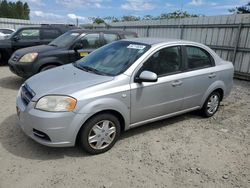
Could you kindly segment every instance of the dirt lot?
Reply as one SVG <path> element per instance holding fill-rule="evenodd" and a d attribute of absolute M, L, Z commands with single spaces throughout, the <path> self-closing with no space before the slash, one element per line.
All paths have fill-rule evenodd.
<path fill-rule="evenodd" d="M 225 187 L 250 187 L 250 96 L 250 82 L 236 80 L 232 93 L 222 104 L 221 108 L 213 118 L 203 119 L 195 113 L 191 113 L 137 128 L 124 133 L 113 149 L 106 153 L 96 156 L 89 156 L 77 148 L 51 148 L 40 145 L 25 136 L 17 124 L 15 104 L 15 98 L 18 89 L 24 80 L 12 74 L 7 67 L 0 67 L 0 183 L 0 188 L 20 187 L 95 187 L 99 188 L 118 187 Z"/>

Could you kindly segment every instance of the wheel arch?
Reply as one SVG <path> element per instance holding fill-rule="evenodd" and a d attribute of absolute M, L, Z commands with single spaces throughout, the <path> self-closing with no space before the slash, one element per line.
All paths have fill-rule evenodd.
<path fill-rule="evenodd" d="M 224 96 L 225 90 L 225 84 L 221 81 L 217 81 L 212 84 L 210 86 L 207 90 L 203 96 L 201 103 L 201 108 L 205 102 L 207 98 L 212 92 L 217 91 L 218 91 L 221 96 L 220 95 L 221 99 L 220 100 L 222 101 Z"/>
<path fill-rule="evenodd" d="M 102 110 L 101 110 L 97 112 L 96 112 L 88 117 L 83 123 L 78 130 L 76 135 L 75 144 L 79 141 L 80 137 L 80 134 L 81 130 L 86 122 L 88 121 L 95 116 L 99 115 L 100 114 L 104 114 L 106 113 L 111 114 L 118 118 L 119 121 L 121 126 L 121 132 L 124 132 L 126 130 L 125 119 L 122 114 L 118 111 L 113 109 L 104 109 Z"/>

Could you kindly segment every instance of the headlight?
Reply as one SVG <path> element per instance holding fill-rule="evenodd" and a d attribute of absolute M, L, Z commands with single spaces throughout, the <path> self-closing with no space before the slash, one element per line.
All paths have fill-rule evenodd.
<path fill-rule="evenodd" d="M 38 53 L 30 53 L 26 54 L 23 56 L 22 57 L 19 61 L 20 62 L 25 62 L 29 63 L 34 61 L 37 57 L 38 55 Z"/>
<path fill-rule="evenodd" d="M 75 108 L 77 101 L 77 100 L 71 97 L 67 96 L 62 96 L 52 95 L 50 96 L 45 96 L 41 98 L 40 98 L 35 107 L 36 109 L 53 112 L 62 112 L 71 111 Z"/>

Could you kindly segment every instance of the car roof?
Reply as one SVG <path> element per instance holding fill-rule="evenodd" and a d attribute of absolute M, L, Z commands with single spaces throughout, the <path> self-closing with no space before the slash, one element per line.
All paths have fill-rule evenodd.
<path fill-rule="evenodd" d="M 101 32 L 110 33 L 125 34 L 136 34 L 135 32 L 129 31 L 118 30 L 102 29 L 93 29 L 95 30 L 91 29 L 93 30 L 87 29 L 74 29 L 69 32 L 84 33 L 88 33 Z"/>
<path fill-rule="evenodd" d="M 174 43 L 182 41 L 179 39 L 162 38 L 132 38 L 130 39 L 123 39 L 123 41 L 127 41 L 134 42 L 142 43 L 150 45 L 153 45 L 163 43 Z"/>
<path fill-rule="evenodd" d="M 171 43 L 179 44 L 196 45 L 205 47 L 205 45 L 203 45 L 203 44 L 191 41 L 183 40 L 179 39 L 163 38 L 132 38 L 130 39 L 121 39 L 124 41 L 134 42 L 143 43 L 149 45 L 167 44 L 173 44 Z"/>

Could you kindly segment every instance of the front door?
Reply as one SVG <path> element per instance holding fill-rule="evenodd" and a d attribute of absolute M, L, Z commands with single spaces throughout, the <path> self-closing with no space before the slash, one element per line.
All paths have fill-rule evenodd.
<path fill-rule="evenodd" d="M 71 50 L 69 50 L 69 56 L 70 62 L 73 62 L 88 55 L 90 53 L 96 49 L 100 47 L 100 37 L 99 33 L 90 33 L 92 34 L 88 34 L 76 41 Z M 81 48 L 74 48 L 77 46 L 81 46 Z"/>
<path fill-rule="evenodd" d="M 38 28 L 30 29 L 26 28 L 28 29 L 23 28 L 25 29 L 20 30 L 20 32 L 15 35 L 12 42 L 13 50 L 13 51 L 17 50 L 21 48 L 29 47 L 31 46 L 40 45 L 40 29 Z"/>
<path fill-rule="evenodd" d="M 174 46 L 161 49 L 155 53 L 144 63 L 143 67 L 139 70 L 138 74 L 144 70 L 147 70 L 156 73 L 158 76 L 158 81 L 151 83 L 144 82 L 140 83 L 131 83 L 131 124 L 137 123 L 152 119 L 169 114 L 179 111 L 182 107 L 183 98 L 182 69 L 181 48 L 178 46 Z"/>

